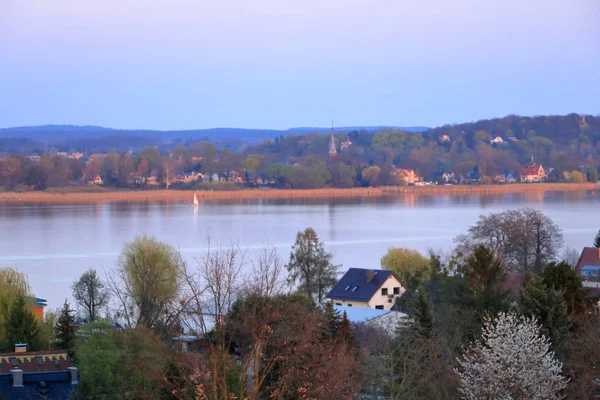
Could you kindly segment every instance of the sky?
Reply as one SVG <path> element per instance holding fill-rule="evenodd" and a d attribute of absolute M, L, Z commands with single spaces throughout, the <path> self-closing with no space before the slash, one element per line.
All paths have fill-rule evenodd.
<path fill-rule="evenodd" d="M 436 126 L 515 114 L 533 115 L 577 113 L 600 114 L 600 0 L 143 0 L 0 0 L 0 127 L 52 124 L 98 125 L 117 128 L 180 129 L 226 127 L 282 129 L 301 126 L 362 126 L 369 125 Z"/>

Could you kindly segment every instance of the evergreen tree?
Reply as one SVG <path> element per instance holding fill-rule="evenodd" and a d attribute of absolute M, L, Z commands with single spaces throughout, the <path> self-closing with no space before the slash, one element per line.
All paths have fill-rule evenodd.
<path fill-rule="evenodd" d="M 581 279 L 576 271 L 566 262 L 552 263 L 548 264 L 541 274 L 544 284 L 550 288 L 560 291 L 567 306 L 567 310 L 569 314 L 578 314 L 585 313 L 594 307 L 591 300 L 582 284 Z"/>
<path fill-rule="evenodd" d="M 463 306 L 474 310 L 479 321 L 482 321 L 484 314 L 489 313 L 495 314 L 495 313 L 506 310 L 508 306 L 508 291 L 502 289 L 502 284 L 505 279 L 505 271 L 502 261 L 496 257 L 492 251 L 483 245 L 477 245 L 465 263 L 461 268 L 464 279 L 464 285 L 457 294 L 459 302 Z"/>
<path fill-rule="evenodd" d="M 58 342 L 58 347 L 67 350 L 71 356 L 75 345 L 76 337 L 76 331 L 77 329 L 74 323 L 74 317 L 71 315 L 69 302 L 68 304 L 66 300 L 60 312 L 55 329 L 55 336 Z"/>
<path fill-rule="evenodd" d="M 39 350 L 40 346 L 40 327 L 33 314 L 30 310 L 23 296 L 18 296 L 15 299 L 5 322 L 6 340 L 5 348 L 9 349 L 13 348 L 14 344 L 27 344 L 28 350 Z"/>
<path fill-rule="evenodd" d="M 428 296 L 424 289 L 419 289 L 409 303 L 408 308 L 408 313 L 416 321 L 416 328 L 423 336 L 427 338 L 431 337 L 434 322 L 432 306 Z"/>
<path fill-rule="evenodd" d="M 320 242 L 316 232 L 312 228 L 308 228 L 303 232 L 298 232 L 295 244 L 293 245 L 289 263 L 286 266 L 290 275 L 289 279 L 291 283 L 299 283 L 299 290 L 311 298 L 316 299 L 318 303 L 322 302 L 328 290 L 334 285 L 337 280 L 337 266 L 331 263 L 332 254 L 325 251 L 323 242 Z"/>
<path fill-rule="evenodd" d="M 564 300 L 562 292 L 546 285 L 542 277 L 536 276 L 525 284 L 521 292 L 518 302 L 518 308 L 522 315 L 535 318 L 541 326 L 541 333 L 550 339 L 553 344 L 556 344 L 567 335 L 570 327 L 567 314 L 567 306 Z"/>
<path fill-rule="evenodd" d="M 323 309 L 324 319 L 324 323 L 322 336 L 326 339 L 331 338 L 336 336 L 341 325 L 342 321 L 340 314 L 334 307 L 333 303 L 330 301 L 325 304 Z"/>
<path fill-rule="evenodd" d="M 349 320 L 345 311 L 344 310 L 338 332 L 338 337 L 340 341 L 349 345 L 353 347 L 356 345 L 354 334 Z"/>
<path fill-rule="evenodd" d="M 594 241 L 593 246 L 597 248 L 600 248 L 600 229 L 595 237 Z"/>

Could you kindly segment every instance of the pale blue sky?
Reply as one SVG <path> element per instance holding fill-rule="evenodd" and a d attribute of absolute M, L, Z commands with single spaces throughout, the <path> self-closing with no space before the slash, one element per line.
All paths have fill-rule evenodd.
<path fill-rule="evenodd" d="M 219 127 L 284 128 L 295 126 L 328 126 L 333 119 L 337 125 L 438 125 L 513 114 L 600 113 L 600 0 L 109 0 L 0 0 L 0 127 L 47 124 L 91 124 L 122 128 L 178 129 Z"/>

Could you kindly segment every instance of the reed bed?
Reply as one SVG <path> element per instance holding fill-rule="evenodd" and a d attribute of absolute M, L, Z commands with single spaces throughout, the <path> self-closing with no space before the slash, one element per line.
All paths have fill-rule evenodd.
<path fill-rule="evenodd" d="M 600 188 L 597 184 L 551 183 L 537 183 L 535 184 L 478 185 L 458 185 L 446 186 L 442 185 L 418 187 L 414 186 L 403 186 L 341 189 L 335 188 L 311 189 L 247 189 L 220 191 L 216 190 L 203 190 L 193 191 L 185 190 L 113 191 L 91 192 L 67 192 L 63 193 L 46 191 L 34 192 L 0 192 L 0 203 L 26 202 L 31 203 L 66 203 L 117 202 L 179 201 L 190 200 L 195 192 L 199 199 L 214 200 L 267 199 L 302 198 L 306 199 L 317 198 L 343 198 L 397 196 L 405 194 L 443 195 L 496 194 L 527 192 L 595 190 Z"/>

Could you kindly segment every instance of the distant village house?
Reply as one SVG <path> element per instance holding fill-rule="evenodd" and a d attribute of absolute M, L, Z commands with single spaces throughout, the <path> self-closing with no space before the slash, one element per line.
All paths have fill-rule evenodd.
<path fill-rule="evenodd" d="M 520 179 L 522 183 L 528 183 L 539 182 L 543 181 L 546 177 L 546 173 L 542 165 L 535 164 L 532 158 L 532 163 L 526 167 L 521 170 L 521 179 Z"/>
<path fill-rule="evenodd" d="M 404 184 L 413 185 L 419 182 L 423 181 L 423 178 L 417 175 L 417 174 L 414 170 L 410 169 L 395 168 L 391 171 L 391 175 L 397 178 L 399 184 Z"/>

